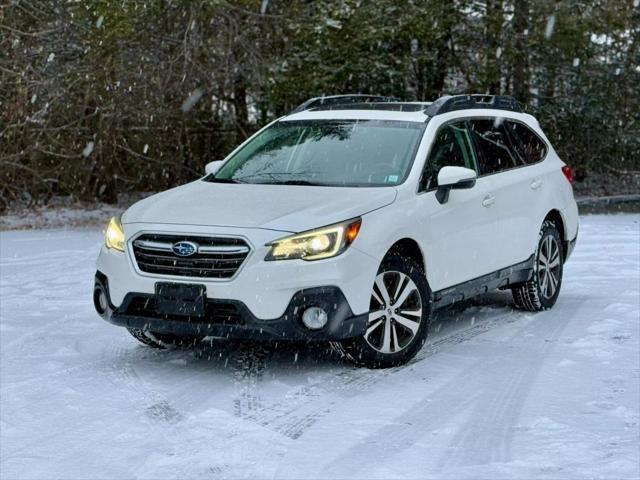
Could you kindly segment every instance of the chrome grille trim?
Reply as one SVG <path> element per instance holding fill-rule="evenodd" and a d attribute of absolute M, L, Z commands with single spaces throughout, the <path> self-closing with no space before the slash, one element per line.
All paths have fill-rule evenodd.
<path fill-rule="evenodd" d="M 140 247 L 141 249 L 148 250 L 168 252 L 172 252 L 172 248 L 173 244 L 168 243 L 158 242 L 143 240 L 135 240 L 132 244 L 136 247 Z"/>
<path fill-rule="evenodd" d="M 244 238 L 234 237 L 212 236 L 193 234 L 163 233 L 149 233 L 145 232 L 132 240 L 130 244 L 134 259 L 138 269 L 143 273 L 166 276 L 205 278 L 225 280 L 233 277 L 243 264 L 252 249 Z M 190 256 L 179 256 L 174 253 L 173 248 L 174 243 L 186 241 L 199 245 L 196 253 Z"/>
<path fill-rule="evenodd" d="M 245 254 L 249 252 L 250 250 L 248 246 L 205 246 L 199 245 L 196 253 L 209 254 L 214 254 L 218 253 L 223 254 L 232 253 Z M 173 252 L 172 248 L 175 243 L 167 243 L 154 241 L 142 240 L 137 240 L 133 241 L 134 246 L 147 250 L 167 252 Z"/>
<path fill-rule="evenodd" d="M 249 247 L 245 247 L 239 246 L 240 247 L 222 246 L 213 246 L 209 247 L 205 246 L 198 246 L 198 252 L 205 254 L 228 253 L 234 253 L 245 254 L 250 251 Z"/>

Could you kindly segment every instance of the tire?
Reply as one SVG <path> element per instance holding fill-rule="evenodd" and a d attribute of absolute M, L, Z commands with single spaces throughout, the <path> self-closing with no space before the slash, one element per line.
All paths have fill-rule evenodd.
<path fill-rule="evenodd" d="M 196 345 L 206 337 L 202 336 L 182 336 L 164 333 L 159 333 L 133 328 L 127 328 L 130 334 L 140 342 L 145 345 L 153 348 L 164 349 L 175 347 L 189 348 Z"/>
<path fill-rule="evenodd" d="M 550 221 L 545 221 L 540 232 L 538 245 L 535 255 L 532 279 L 527 282 L 512 289 L 515 305 L 518 309 L 533 312 L 548 310 L 556 303 L 562 285 L 563 265 L 563 244 L 561 236 L 555 224 Z"/>
<path fill-rule="evenodd" d="M 332 343 L 333 348 L 356 365 L 371 368 L 387 368 L 404 364 L 413 358 L 425 343 L 428 333 L 430 310 L 430 290 L 422 266 L 412 259 L 392 252 L 383 260 L 372 288 L 369 318 L 365 335 L 356 338 Z"/>

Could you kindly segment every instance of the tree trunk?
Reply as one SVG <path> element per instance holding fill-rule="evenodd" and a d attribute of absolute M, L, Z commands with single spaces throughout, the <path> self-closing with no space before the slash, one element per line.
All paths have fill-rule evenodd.
<path fill-rule="evenodd" d="M 236 124 L 236 132 L 238 140 L 241 141 L 247 137 L 249 132 L 248 125 L 247 89 L 245 80 L 243 76 L 239 74 L 234 80 L 233 97 L 233 103 L 235 112 Z"/>
<path fill-rule="evenodd" d="M 529 99 L 529 73 L 528 64 L 527 31 L 529 28 L 529 23 L 530 9 L 529 0 L 514 0 L 514 12 L 513 23 L 515 36 L 514 43 L 513 68 L 513 93 L 517 100 L 526 104 Z"/>
<path fill-rule="evenodd" d="M 500 45 L 501 34 L 503 19 L 503 4 L 502 0 L 487 0 L 486 4 L 485 21 L 485 43 L 487 47 L 485 51 L 485 71 L 483 89 L 490 94 L 500 94 L 500 70 L 498 62 L 498 48 Z"/>

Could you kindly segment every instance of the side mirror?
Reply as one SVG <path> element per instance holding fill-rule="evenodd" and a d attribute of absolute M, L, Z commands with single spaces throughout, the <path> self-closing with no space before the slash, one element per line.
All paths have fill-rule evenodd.
<path fill-rule="evenodd" d="M 206 175 L 208 175 L 215 174 L 219 169 L 222 166 L 223 162 L 222 160 L 216 160 L 218 161 L 213 161 L 209 163 L 205 166 L 205 171 Z"/>
<path fill-rule="evenodd" d="M 467 189 L 472 188 L 475 184 L 477 176 L 476 172 L 474 170 L 462 167 L 446 166 L 441 168 L 438 174 L 438 187 L 436 193 L 436 198 L 441 205 L 448 201 L 450 189 Z"/>

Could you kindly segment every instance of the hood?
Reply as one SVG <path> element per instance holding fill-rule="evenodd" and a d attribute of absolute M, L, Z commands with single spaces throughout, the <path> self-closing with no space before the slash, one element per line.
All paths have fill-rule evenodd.
<path fill-rule="evenodd" d="M 122 219 L 123 223 L 144 223 L 202 225 L 247 228 L 259 228 L 289 232 L 299 232 L 350 219 L 393 203 L 397 194 L 396 189 L 392 187 L 357 188 L 353 187 L 322 187 L 308 186 L 212 183 L 199 180 L 149 197 L 137 203 L 127 210 Z"/>

